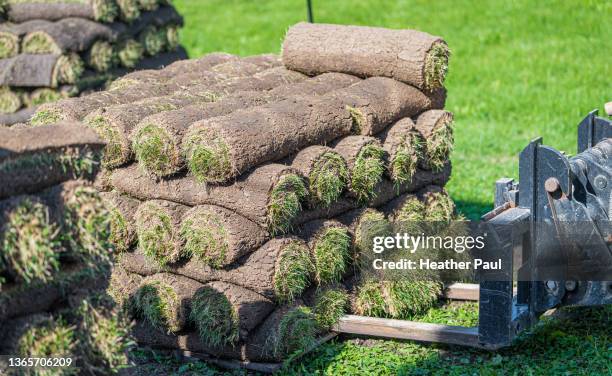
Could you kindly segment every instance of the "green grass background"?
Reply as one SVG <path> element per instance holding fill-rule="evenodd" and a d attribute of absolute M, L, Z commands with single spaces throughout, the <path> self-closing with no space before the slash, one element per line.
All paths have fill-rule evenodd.
<path fill-rule="evenodd" d="M 422 0 L 313 0 L 315 22 L 366 25 L 394 28 L 414 28 L 444 37 L 452 51 L 447 82 L 448 94 L 447 108 L 456 115 L 456 143 L 453 155 L 453 174 L 448 189 L 461 210 L 474 219 L 492 206 L 495 179 L 502 177 L 518 177 L 518 153 L 533 138 L 542 136 L 546 144 L 569 153 L 576 153 L 576 125 L 591 110 L 598 107 L 603 114 L 603 103 L 612 100 L 612 71 L 611 67 L 612 1 L 586 1 Z M 213 51 L 221 51 L 245 55 L 279 51 L 285 32 L 290 25 L 306 19 L 306 0 L 174 0 L 178 10 L 184 15 L 186 23 L 180 38 L 192 58 Z"/>
<path fill-rule="evenodd" d="M 456 116 L 456 143 L 453 155 L 453 175 L 448 187 L 460 210 L 474 219 L 492 207 L 494 180 L 507 176 L 518 177 L 518 153 L 533 137 L 542 136 L 546 144 L 569 153 L 575 153 L 577 124 L 591 109 L 598 108 L 602 111 L 604 102 L 612 100 L 611 69 L 612 1 L 595 1 L 411 0 L 313 0 L 315 22 L 381 26 L 393 28 L 414 28 L 444 37 L 452 50 L 449 75 L 447 80 L 448 96 L 447 106 Z M 458 348 L 381 340 L 331 342 L 285 370 L 283 374 L 314 375 L 600 375 L 612 375 L 612 309 L 571 309 L 567 318 L 545 322 L 511 348 L 495 353 Z M 222 51 L 243 55 L 278 52 L 284 35 L 289 26 L 306 18 L 305 0 L 173 0 L 186 22 L 180 38 L 192 58 L 214 51 Z M 477 317 L 475 306 L 462 307 L 436 307 L 418 320 L 460 325 L 476 325 Z M 144 374 L 216 374 L 220 371 L 201 363 L 182 364 L 155 354 L 158 364 Z"/>

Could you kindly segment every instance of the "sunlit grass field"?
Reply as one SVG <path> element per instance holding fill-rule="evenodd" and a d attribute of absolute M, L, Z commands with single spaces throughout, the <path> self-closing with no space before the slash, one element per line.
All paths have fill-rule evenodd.
<path fill-rule="evenodd" d="M 414 28 L 444 37 L 452 50 L 449 75 L 447 81 L 448 95 L 447 108 L 456 114 L 456 142 L 453 157 L 453 174 L 448 189 L 462 212 L 472 218 L 477 218 L 492 206 L 494 181 L 499 177 L 518 177 L 518 153 L 533 138 L 542 136 L 545 143 L 570 153 L 576 152 L 576 125 L 591 109 L 598 108 L 603 112 L 603 103 L 612 100 L 612 43 L 612 1 L 531 1 L 489 0 L 469 1 L 447 0 L 426 1 L 390 0 L 313 0 L 315 22 L 382 26 L 392 28 Z M 285 370 L 284 374 L 311 375 L 590 375 L 612 374 L 612 329 L 610 309 L 577 309 L 564 319 L 549 322 L 517 342 L 513 348 L 496 353 L 389 341 L 338 341 L 322 346 L 315 352 Z M 173 0 L 187 22 L 180 37 L 192 58 L 215 50 L 244 55 L 279 51 L 287 27 L 306 18 L 306 0 Z M 426 321 L 473 326 L 477 320 L 475 308 L 436 307 L 425 316 Z M 160 364 L 186 374 L 217 374 L 215 370 L 202 363 L 174 366 L 160 358 Z"/>

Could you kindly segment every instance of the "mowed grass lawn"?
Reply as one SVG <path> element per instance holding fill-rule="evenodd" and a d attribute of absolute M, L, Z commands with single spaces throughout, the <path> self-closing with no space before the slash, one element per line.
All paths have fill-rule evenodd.
<path fill-rule="evenodd" d="M 393 28 L 414 28 L 445 37 L 452 51 L 449 76 L 447 80 L 448 96 L 447 106 L 456 116 L 456 142 L 453 157 L 453 175 L 448 189 L 463 213 L 475 219 L 492 206 L 494 181 L 503 176 L 518 177 L 518 153 L 533 138 L 543 135 L 545 143 L 570 153 L 575 153 L 577 123 L 591 110 L 612 99 L 611 70 L 612 1 L 465 1 L 313 0 L 316 22 L 381 26 Z M 380 340 L 362 341 L 338 341 L 322 346 L 315 352 L 286 369 L 283 374 L 314 375 L 612 375 L 612 307 L 604 309 L 573 309 L 562 318 L 545 323 L 520 340 L 511 348 L 495 353 L 457 348 Z M 187 21 L 181 37 L 192 58 L 215 50 L 244 55 L 279 51 L 287 27 L 306 18 L 305 0 L 173 0 Z M 477 319 L 475 307 L 442 306 L 434 308 L 420 320 L 450 324 L 474 325 Z M 202 363 L 176 364 L 169 358 L 158 357 L 161 366 L 180 374 L 216 374 L 220 372 Z"/>
<path fill-rule="evenodd" d="M 518 177 L 518 153 L 533 137 L 542 136 L 545 143 L 570 153 L 576 152 L 576 125 L 591 109 L 603 107 L 604 102 L 612 100 L 611 36 L 612 32 L 612 1 L 527 1 L 480 0 L 469 1 L 447 0 L 426 1 L 390 0 L 313 0 L 315 22 L 380 26 L 392 28 L 414 28 L 444 37 L 452 51 L 449 75 L 447 81 L 448 95 L 447 108 L 456 115 L 456 144 L 452 158 L 453 174 L 448 188 L 463 214 L 476 218 L 492 206 L 494 181 L 502 176 Z M 290 25 L 306 19 L 306 0 L 174 0 L 178 10 L 184 15 L 186 24 L 180 37 L 192 58 L 209 52 L 218 51 L 247 55 L 279 51 L 285 32 Z"/>

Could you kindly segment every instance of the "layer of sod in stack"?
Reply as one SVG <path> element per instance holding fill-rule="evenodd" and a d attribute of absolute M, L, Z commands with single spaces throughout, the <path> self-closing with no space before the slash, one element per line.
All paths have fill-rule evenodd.
<path fill-rule="evenodd" d="M 72 98 L 41 106 L 30 122 L 34 125 L 50 124 L 62 120 L 72 120 L 81 121 L 90 113 L 99 109 L 116 105 L 133 103 L 143 99 L 143 96 L 149 98 L 169 95 L 180 89 L 184 89 L 188 84 L 198 86 L 199 76 L 223 76 L 223 69 L 217 74 L 209 71 L 215 66 L 235 62 L 240 59 L 232 55 L 220 53 L 213 53 L 198 59 L 178 61 L 161 70 L 148 70 L 133 72 L 115 81 L 110 87 L 108 91 L 96 93 L 81 98 Z M 270 57 L 263 62 L 253 62 L 258 66 L 278 65 L 278 58 Z"/>
<path fill-rule="evenodd" d="M 60 124 L 51 126 L 34 128 L 0 128 L 0 178 L 2 182 L 0 197 L 0 329 L 4 335 L 0 340 L 0 352 L 21 356 L 68 356 L 73 358 L 76 368 L 89 374 L 100 374 L 126 364 L 125 350 L 129 344 L 127 323 L 116 315 L 112 299 L 103 293 L 109 282 L 112 265 L 112 245 L 109 241 L 109 212 L 98 192 L 91 185 L 99 166 L 103 144 L 93 131 L 83 129 L 77 124 Z M 6 364 L 0 364 L 0 370 L 5 369 Z"/>
<path fill-rule="evenodd" d="M 240 61 L 233 61 L 214 67 L 209 71 L 183 74 L 173 78 L 169 84 L 181 88 L 169 95 L 153 97 L 136 102 L 105 107 L 95 110 L 85 117 L 84 122 L 99 133 L 101 137 L 108 142 L 105 158 L 105 168 L 115 168 L 133 160 L 133 153 L 129 135 L 137 124 L 148 116 L 181 108 L 190 105 L 214 102 L 233 92 L 253 89 L 266 90 L 287 82 L 294 82 L 304 79 L 303 75 L 289 71 L 281 67 L 264 69 L 269 65 L 267 61 L 261 65 Z M 143 143 L 134 144 L 135 151 L 146 158 L 149 154 L 159 152 L 155 142 L 153 146 Z M 222 74 L 214 68 L 224 69 Z"/>
<path fill-rule="evenodd" d="M 26 1 L 16 0 L 8 3 L 9 22 L 0 24 L 0 85 L 3 89 L 0 97 L 0 123 L 9 125 L 28 121 L 36 111 L 32 107 L 99 89 L 111 80 L 135 69 L 156 69 L 188 56 L 178 41 L 178 30 L 183 24 L 182 17 L 164 1 L 131 0 L 109 1 L 104 0 L 88 1 Z M 11 11 L 20 11 L 22 23 L 13 23 L 10 18 Z M 34 13 L 28 18 L 24 18 L 23 13 L 29 10 Z M 111 15 L 99 17 L 93 14 L 107 13 Z"/>

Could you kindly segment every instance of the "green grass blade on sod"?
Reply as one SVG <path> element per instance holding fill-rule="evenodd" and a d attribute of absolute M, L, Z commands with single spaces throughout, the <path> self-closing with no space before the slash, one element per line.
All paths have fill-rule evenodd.
<path fill-rule="evenodd" d="M 425 141 L 424 148 L 424 160 L 422 166 L 432 169 L 439 170 L 450 157 L 454 142 L 453 127 L 453 115 L 451 112 L 442 110 L 430 110 L 418 116 L 416 123 L 416 128 L 419 132 Z"/>

